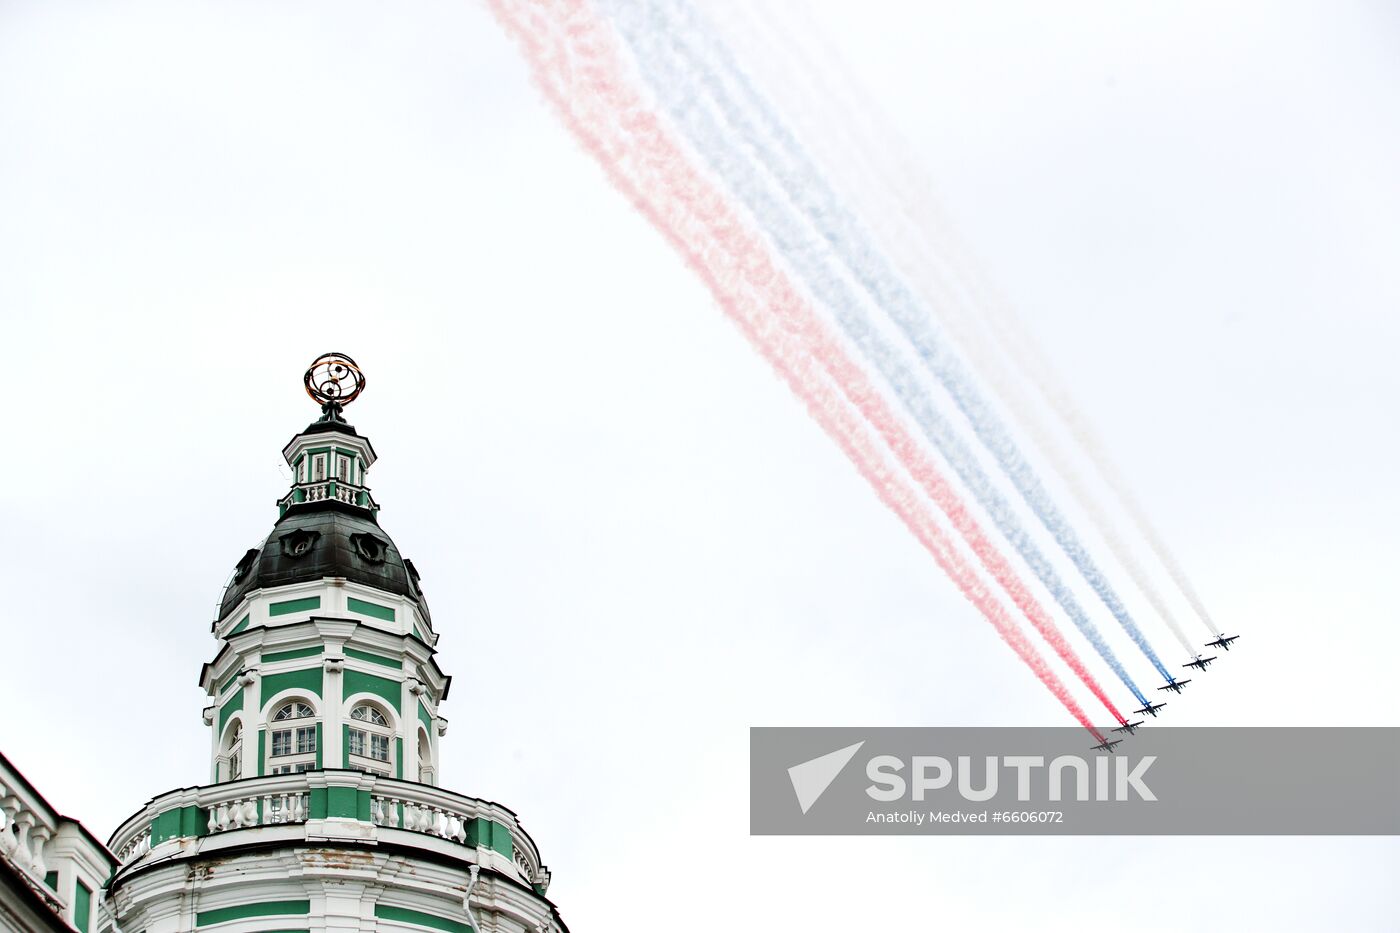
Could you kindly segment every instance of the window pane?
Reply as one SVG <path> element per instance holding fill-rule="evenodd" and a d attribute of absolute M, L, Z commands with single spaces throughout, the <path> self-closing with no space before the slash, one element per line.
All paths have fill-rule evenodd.
<path fill-rule="evenodd" d="M 291 741 L 292 735 L 291 730 L 279 730 L 272 733 L 272 756 L 279 756 L 291 754 Z"/>
<path fill-rule="evenodd" d="M 310 727 L 301 727 L 296 730 L 297 748 L 297 753 L 300 754 L 316 752 L 316 731 L 314 726 Z"/>
<path fill-rule="evenodd" d="M 384 736 L 374 735 L 371 738 L 371 757 L 383 761 L 389 761 L 389 738 Z"/>
<path fill-rule="evenodd" d="M 365 748 L 366 732 L 356 729 L 351 729 L 349 732 L 349 753 L 353 755 L 357 755 L 364 756 L 366 753 Z"/>
<path fill-rule="evenodd" d="M 369 722 L 375 725 L 383 726 L 387 727 L 388 723 L 387 720 L 379 710 L 367 705 L 356 706 L 352 711 L 352 719 Z"/>
<path fill-rule="evenodd" d="M 283 705 L 274 716 L 274 721 L 283 721 L 301 718 L 310 718 L 315 714 L 310 706 L 299 701 Z"/>

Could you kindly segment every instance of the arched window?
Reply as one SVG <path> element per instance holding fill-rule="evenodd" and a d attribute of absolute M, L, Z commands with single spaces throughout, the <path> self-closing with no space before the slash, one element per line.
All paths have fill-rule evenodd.
<path fill-rule="evenodd" d="M 312 707 L 301 700 L 292 700 L 278 707 L 271 719 L 270 742 L 271 774 L 282 774 L 307 771 L 316 768 L 317 730 Z"/>
<path fill-rule="evenodd" d="M 418 734 L 418 781 L 427 784 L 435 784 L 435 773 L 432 763 L 432 756 L 430 740 L 426 732 L 420 730 Z"/>
<path fill-rule="evenodd" d="M 390 770 L 392 731 L 388 720 L 382 711 L 367 703 L 354 706 L 351 712 L 351 721 L 348 731 L 348 767 L 388 775 Z"/>
<path fill-rule="evenodd" d="M 243 734 L 242 722 L 236 719 L 229 730 L 225 740 L 224 750 L 222 755 L 224 779 L 230 781 L 239 780 L 242 775 L 242 752 L 241 745 Z"/>

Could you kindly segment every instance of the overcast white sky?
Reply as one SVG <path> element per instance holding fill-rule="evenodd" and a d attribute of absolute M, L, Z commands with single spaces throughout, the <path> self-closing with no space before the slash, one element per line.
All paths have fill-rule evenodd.
<path fill-rule="evenodd" d="M 443 784 L 517 809 L 556 874 L 552 895 L 575 931 L 930 927 L 1078 929 L 1093 915 L 1137 929 L 1393 929 L 1400 845 L 1390 839 L 753 839 L 746 834 L 749 725 L 1066 724 L 1068 720 L 878 502 L 652 230 L 625 205 L 539 102 L 512 47 L 476 2 L 7 2 L 0 3 L 0 392 L 4 401 L 0 555 L 6 605 L 0 746 L 58 806 L 104 836 L 153 794 L 208 779 L 198 669 L 216 651 L 208 623 L 234 561 L 268 532 L 284 485 L 279 448 L 317 413 L 298 385 L 308 360 L 329 348 L 353 354 L 370 379 L 350 418 L 382 454 L 371 478 L 385 527 L 423 573 L 453 688 Z M 1174 706 L 1174 724 L 1395 724 L 1396 426 L 1400 219 L 1400 16 L 1392 4 L 920 3 L 816 4 L 816 21 L 917 148 L 965 236 L 1028 320 L 1241 650 Z"/>

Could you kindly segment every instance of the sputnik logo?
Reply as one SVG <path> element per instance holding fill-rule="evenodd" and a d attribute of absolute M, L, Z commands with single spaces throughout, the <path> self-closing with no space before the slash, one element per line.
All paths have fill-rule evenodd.
<path fill-rule="evenodd" d="M 862 741 L 791 767 L 787 770 L 801 810 L 804 816 L 834 781 L 863 745 Z"/>

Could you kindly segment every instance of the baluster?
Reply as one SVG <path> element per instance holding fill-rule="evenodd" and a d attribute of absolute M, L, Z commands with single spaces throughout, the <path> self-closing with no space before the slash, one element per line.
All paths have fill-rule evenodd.
<path fill-rule="evenodd" d="M 3 824 L 0 828 L 0 853 L 8 854 L 15 849 L 17 842 L 15 832 L 15 817 L 18 811 L 18 799 L 10 795 L 4 788 L 0 786 L 0 820 L 3 820 Z"/>
<path fill-rule="evenodd" d="M 46 872 L 46 867 L 43 857 L 43 851 L 46 841 L 51 837 L 51 831 L 45 825 L 36 825 L 31 833 L 32 847 L 32 857 L 31 864 L 34 874 L 42 879 Z"/>
<path fill-rule="evenodd" d="M 18 863 L 27 867 L 30 861 L 30 846 L 28 836 L 31 827 L 35 821 L 33 814 L 25 810 L 21 810 L 12 818 L 16 828 L 16 844 L 11 854 L 12 858 Z"/>

